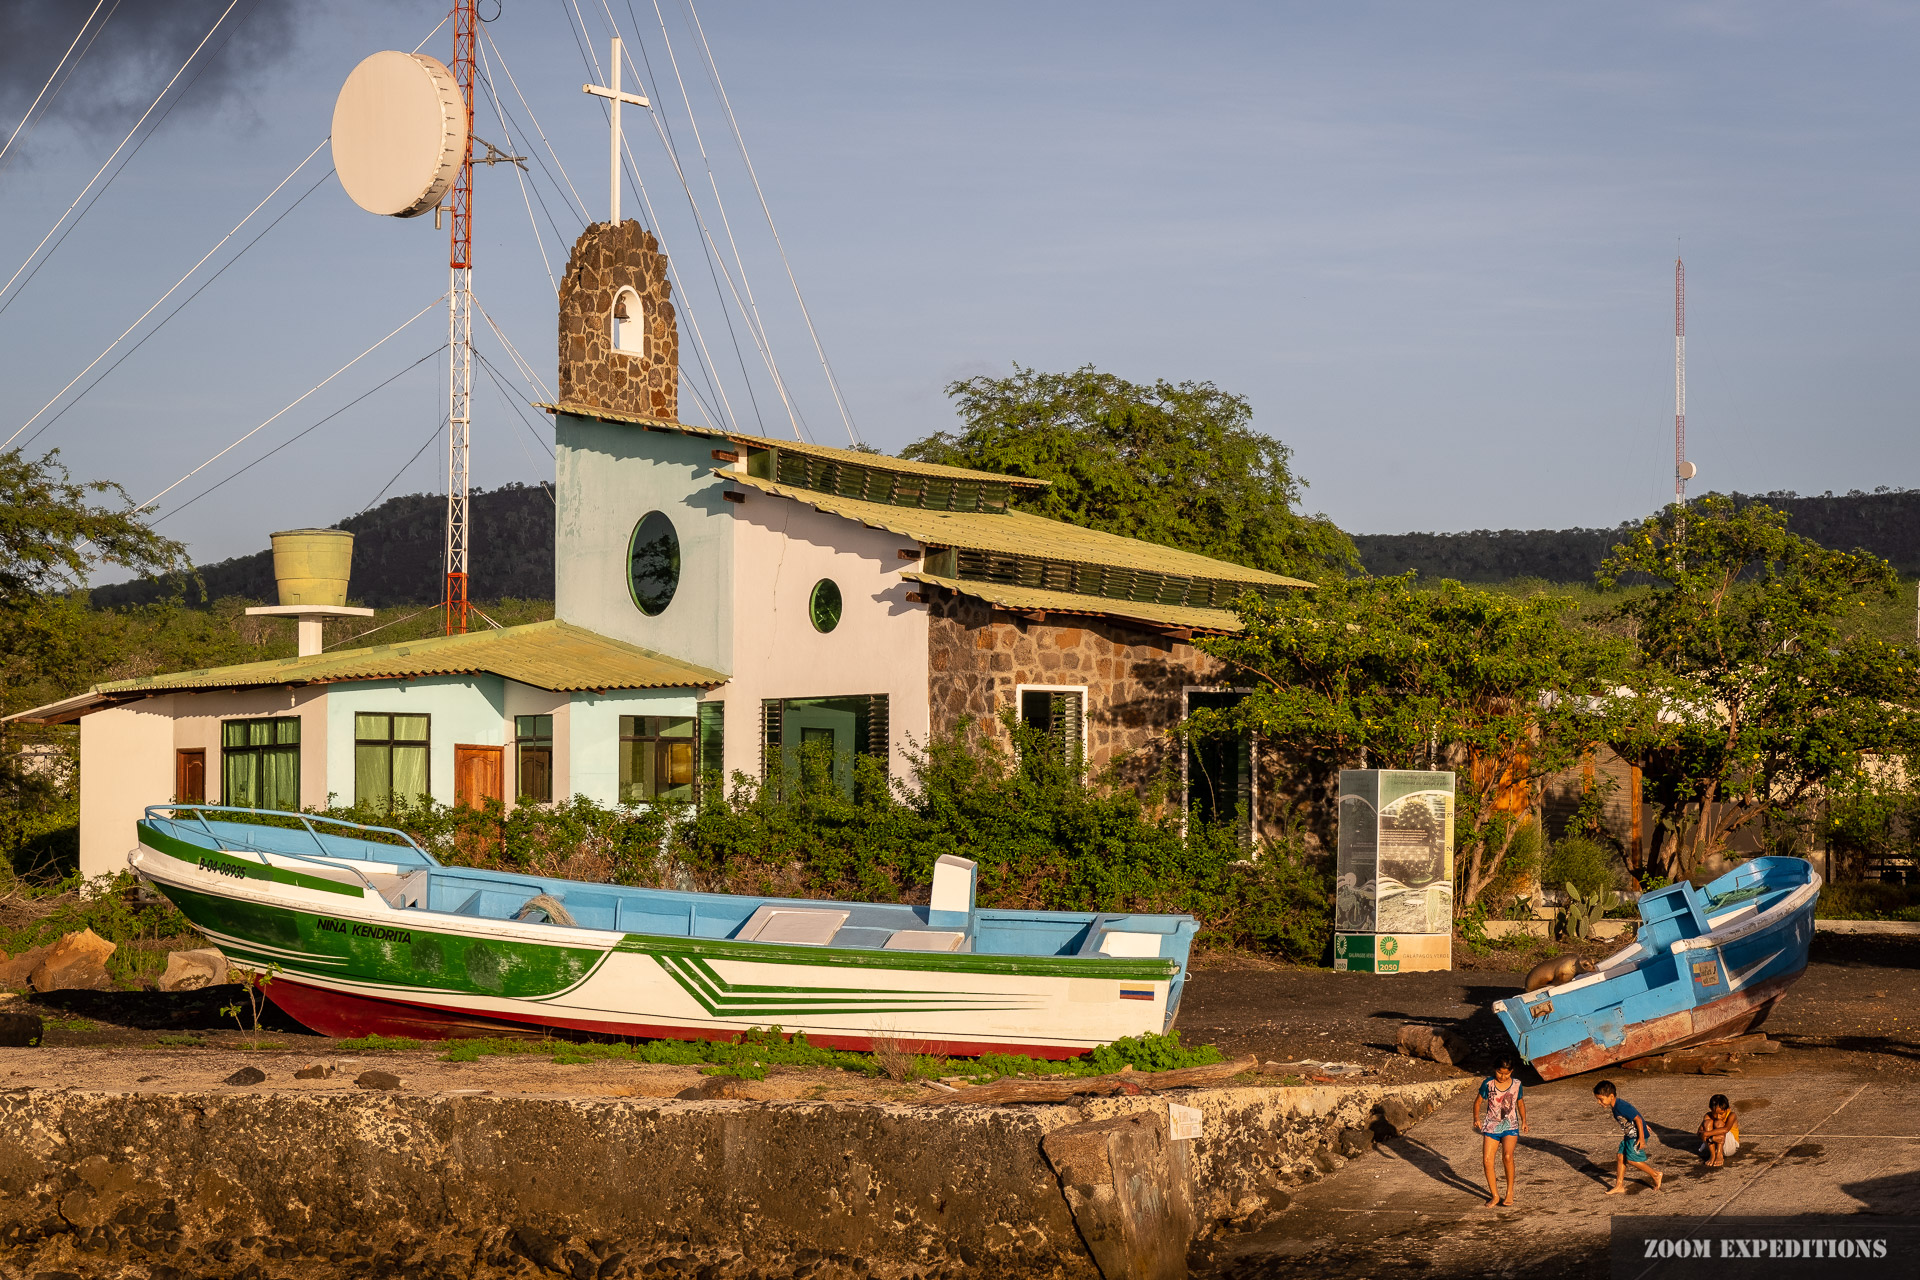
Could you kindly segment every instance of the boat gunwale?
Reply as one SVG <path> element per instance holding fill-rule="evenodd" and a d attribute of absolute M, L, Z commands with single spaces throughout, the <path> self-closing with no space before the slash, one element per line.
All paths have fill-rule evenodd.
<path fill-rule="evenodd" d="M 420 907 L 395 908 L 381 895 L 326 880 L 327 890 L 357 894 L 350 902 L 361 910 L 324 911 L 319 904 L 289 899 L 274 890 L 281 888 L 314 890 L 318 887 L 252 876 L 247 894 L 238 894 L 221 879 L 202 884 L 179 883 L 152 870 L 135 867 L 137 873 L 160 884 L 235 901 L 256 901 L 276 909 L 317 915 L 364 916 L 365 922 L 391 926 L 414 919 L 424 931 L 572 949 L 647 954 L 655 952 L 709 956 L 738 962 L 824 965 L 828 967 L 994 974 L 1025 977 L 1091 978 L 1120 981 L 1172 982 L 1182 975 L 1186 966 L 1177 958 L 1130 958 L 966 952 L 946 953 L 772 943 L 583 927 L 462 915 Z M 200 865 L 144 841 L 143 845 L 154 853 L 194 866 Z M 197 850 L 196 846 L 156 830 L 151 835 Z"/>

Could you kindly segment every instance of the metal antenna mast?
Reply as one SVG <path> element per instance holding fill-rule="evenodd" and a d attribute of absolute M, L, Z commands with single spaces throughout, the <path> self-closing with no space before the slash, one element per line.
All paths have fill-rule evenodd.
<path fill-rule="evenodd" d="M 1677 257 L 1675 279 L 1675 504 L 1684 504 L 1686 500 L 1686 483 L 1698 471 L 1686 458 L 1685 427 L 1686 411 L 1685 282 L 1683 261 Z"/>
<path fill-rule="evenodd" d="M 454 73 L 467 113 L 466 149 L 451 194 L 449 322 L 448 498 L 445 549 L 446 581 L 445 590 L 446 634 L 465 633 L 468 624 L 469 514 L 469 453 L 472 345 L 471 312 L 473 139 L 472 135 L 477 25 L 477 0 L 453 0 Z"/>

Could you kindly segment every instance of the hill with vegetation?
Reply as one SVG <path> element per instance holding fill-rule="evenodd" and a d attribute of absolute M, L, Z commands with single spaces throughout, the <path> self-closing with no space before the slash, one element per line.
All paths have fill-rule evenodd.
<path fill-rule="evenodd" d="M 350 598 L 356 604 L 377 608 L 430 604 L 443 599 L 446 502 L 444 495 L 401 495 L 331 526 L 355 533 Z M 491 490 L 475 490 L 470 497 L 470 518 L 475 531 L 470 554 L 469 599 L 552 599 L 554 592 L 554 503 L 546 487 L 512 484 Z M 198 567 L 199 583 L 151 578 L 93 588 L 90 600 L 98 607 L 149 604 L 179 596 L 196 605 L 233 597 L 270 602 L 277 596 L 270 549 Z"/>
<path fill-rule="evenodd" d="M 1627 529 L 1638 527 L 1636 521 L 1610 529 L 1524 530 L 1481 530 L 1468 532 L 1353 535 L 1353 542 L 1365 568 L 1375 575 L 1394 575 L 1414 569 L 1424 578 L 1490 583 L 1529 579 L 1560 583 L 1587 582 Z M 1760 502 L 1789 514 L 1789 529 L 1835 551 L 1865 550 L 1888 561 L 1904 577 L 1920 576 L 1920 490 L 1879 488 L 1874 491 L 1803 496 L 1791 491 L 1728 495 L 1740 508 Z"/>

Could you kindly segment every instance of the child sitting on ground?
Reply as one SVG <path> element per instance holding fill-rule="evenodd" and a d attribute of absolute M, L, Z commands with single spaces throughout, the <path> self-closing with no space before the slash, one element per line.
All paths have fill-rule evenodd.
<path fill-rule="evenodd" d="M 1659 1190 L 1664 1176 L 1651 1167 L 1649 1150 L 1650 1134 L 1646 1122 L 1637 1109 L 1618 1096 L 1616 1088 L 1611 1081 L 1601 1080 L 1593 1089 L 1597 1103 L 1606 1108 L 1625 1133 L 1617 1151 L 1615 1183 L 1606 1194 L 1623 1194 L 1626 1170 L 1629 1165 L 1639 1168 L 1648 1175 L 1655 1190 Z"/>
<path fill-rule="evenodd" d="M 1700 1152 L 1708 1157 L 1708 1167 L 1723 1167 L 1726 1157 L 1735 1153 L 1739 1146 L 1739 1132 L 1737 1116 L 1725 1094 L 1715 1094 L 1709 1101 L 1708 1110 L 1696 1132 L 1701 1140 Z"/>

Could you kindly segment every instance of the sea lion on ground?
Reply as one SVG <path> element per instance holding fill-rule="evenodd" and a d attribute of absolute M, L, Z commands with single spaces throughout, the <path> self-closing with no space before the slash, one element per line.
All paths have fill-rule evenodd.
<path fill-rule="evenodd" d="M 1524 990 L 1528 992 L 1565 983 L 1580 974 L 1595 972 L 1597 965 L 1592 961 L 1569 954 L 1546 961 L 1534 968 L 1526 978 Z"/>

